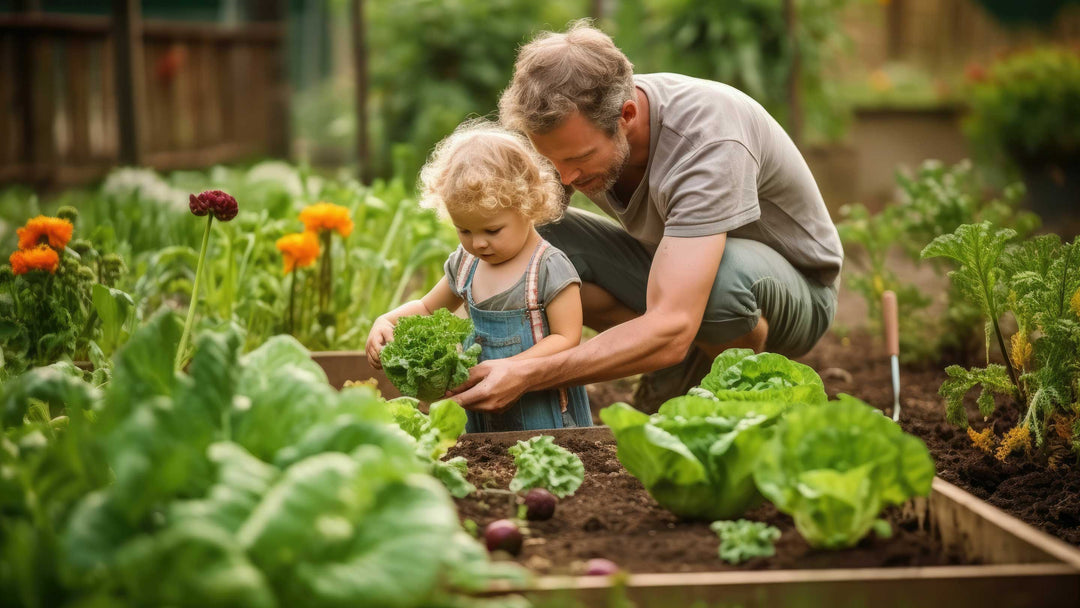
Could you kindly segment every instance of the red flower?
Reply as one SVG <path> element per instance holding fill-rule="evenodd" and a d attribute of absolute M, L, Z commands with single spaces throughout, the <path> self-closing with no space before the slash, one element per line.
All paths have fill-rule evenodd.
<path fill-rule="evenodd" d="M 189 198 L 189 207 L 192 213 L 197 216 L 204 216 L 211 212 L 216 219 L 225 222 L 232 220 L 238 214 L 238 205 L 236 199 L 230 195 L 220 190 L 210 190 L 197 195 L 191 194 Z"/>
<path fill-rule="evenodd" d="M 981 64 L 971 63 L 966 67 L 965 74 L 968 81 L 971 82 L 980 83 L 986 81 L 988 76 L 986 69 Z"/>

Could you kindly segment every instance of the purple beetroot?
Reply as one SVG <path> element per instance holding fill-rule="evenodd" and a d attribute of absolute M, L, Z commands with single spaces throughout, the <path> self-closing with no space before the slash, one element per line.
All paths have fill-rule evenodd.
<path fill-rule="evenodd" d="M 600 576 L 611 575 L 615 574 L 619 571 L 619 567 L 613 562 L 609 560 L 600 558 L 589 559 L 586 565 L 586 569 L 585 574 L 591 576 L 595 575 Z"/>
<path fill-rule="evenodd" d="M 552 493 L 545 489 L 541 488 L 533 488 L 527 492 L 524 498 L 524 503 L 526 507 L 526 519 L 533 521 L 540 521 L 549 519 L 553 516 L 557 503 L 557 499 Z"/>
<path fill-rule="evenodd" d="M 522 548 L 523 538 L 521 531 L 515 523 L 506 519 L 492 521 L 485 529 L 484 534 L 485 543 L 489 552 L 504 551 L 515 556 L 519 554 Z"/>

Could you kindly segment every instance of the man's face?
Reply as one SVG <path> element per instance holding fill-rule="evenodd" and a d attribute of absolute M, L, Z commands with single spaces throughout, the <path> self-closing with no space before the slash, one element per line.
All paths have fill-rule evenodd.
<path fill-rule="evenodd" d="M 612 188 L 622 173 L 628 161 L 630 151 L 624 123 L 620 120 L 619 128 L 613 136 L 609 136 L 578 112 L 574 112 L 554 130 L 544 134 L 529 134 L 529 138 L 537 151 L 552 162 L 559 174 L 563 184 L 571 186 L 589 196 L 597 196 Z"/>

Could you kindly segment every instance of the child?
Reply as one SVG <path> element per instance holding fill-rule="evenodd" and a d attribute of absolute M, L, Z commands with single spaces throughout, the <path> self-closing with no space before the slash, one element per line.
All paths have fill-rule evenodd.
<path fill-rule="evenodd" d="M 422 206 L 433 208 L 454 222 L 461 244 L 444 265 L 445 275 L 422 299 L 409 302 L 377 318 L 365 346 L 371 366 L 380 369 L 379 352 L 393 337 L 393 328 L 399 317 L 431 313 L 443 307 L 454 310 L 464 302 L 475 329 L 464 345 L 481 344 L 480 361 L 502 358 L 523 359 L 556 353 L 578 345 L 582 330 L 580 279 L 566 255 L 542 239 L 534 225 L 556 220 L 562 215 L 564 190 L 546 164 L 541 162 L 526 139 L 483 120 L 464 123 L 438 145 L 421 172 Z M 501 413 L 468 412 L 467 432 L 532 430 L 591 425 L 591 415 L 584 386 L 527 393 L 516 403 Z"/>

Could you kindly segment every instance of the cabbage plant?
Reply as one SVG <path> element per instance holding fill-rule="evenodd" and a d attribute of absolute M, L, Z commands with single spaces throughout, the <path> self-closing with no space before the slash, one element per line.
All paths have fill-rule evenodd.
<path fill-rule="evenodd" d="M 821 378 L 811 367 L 790 360 L 782 355 L 771 353 L 754 354 L 751 349 L 730 349 L 725 351 L 714 360 L 710 372 L 702 381 L 700 387 L 692 388 L 690 394 L 713 398 L 723 401 L 776 401 L 792 403 L 823 403 L 827 398 Z"/>
<path fill-rule="evenodd" d="M 841 395 L 834 402 L 790 410 L 777 427 L 775 434 L 763 448 L 754 471 L 754 479 L 760 491 L 782 511 L 792 516 L 800 533 L 814 547 L 832 549 L 854 546 L 872 529 L 884 535 L 891 533 L 888 523 L 877 518 L 886 506 L 901 504 L 913 496 L 929 494 L 935 469 L 927 448 L 919 439 L 903 432 L 898 425 L 878 410 L 851 396 Z"/>
<path fill-rule="evenodd" d="M 759 453 L 771 434 L 771 429 L 790 404 L 782 401 L 719 401 L 701 396 L 689 395 L 666 401 L 652 417 L 640 412 L 625 403 L 617 403 L 601 411 L 601 419 L 613 430 L 618 446 L 618 458 L 625 468 L 642 482 L 646 489 L 661 506 L 684 518 L 713 520 L 734 518 L 760 503 L 762 498 L 754 485 L 753 472 Z"/>

